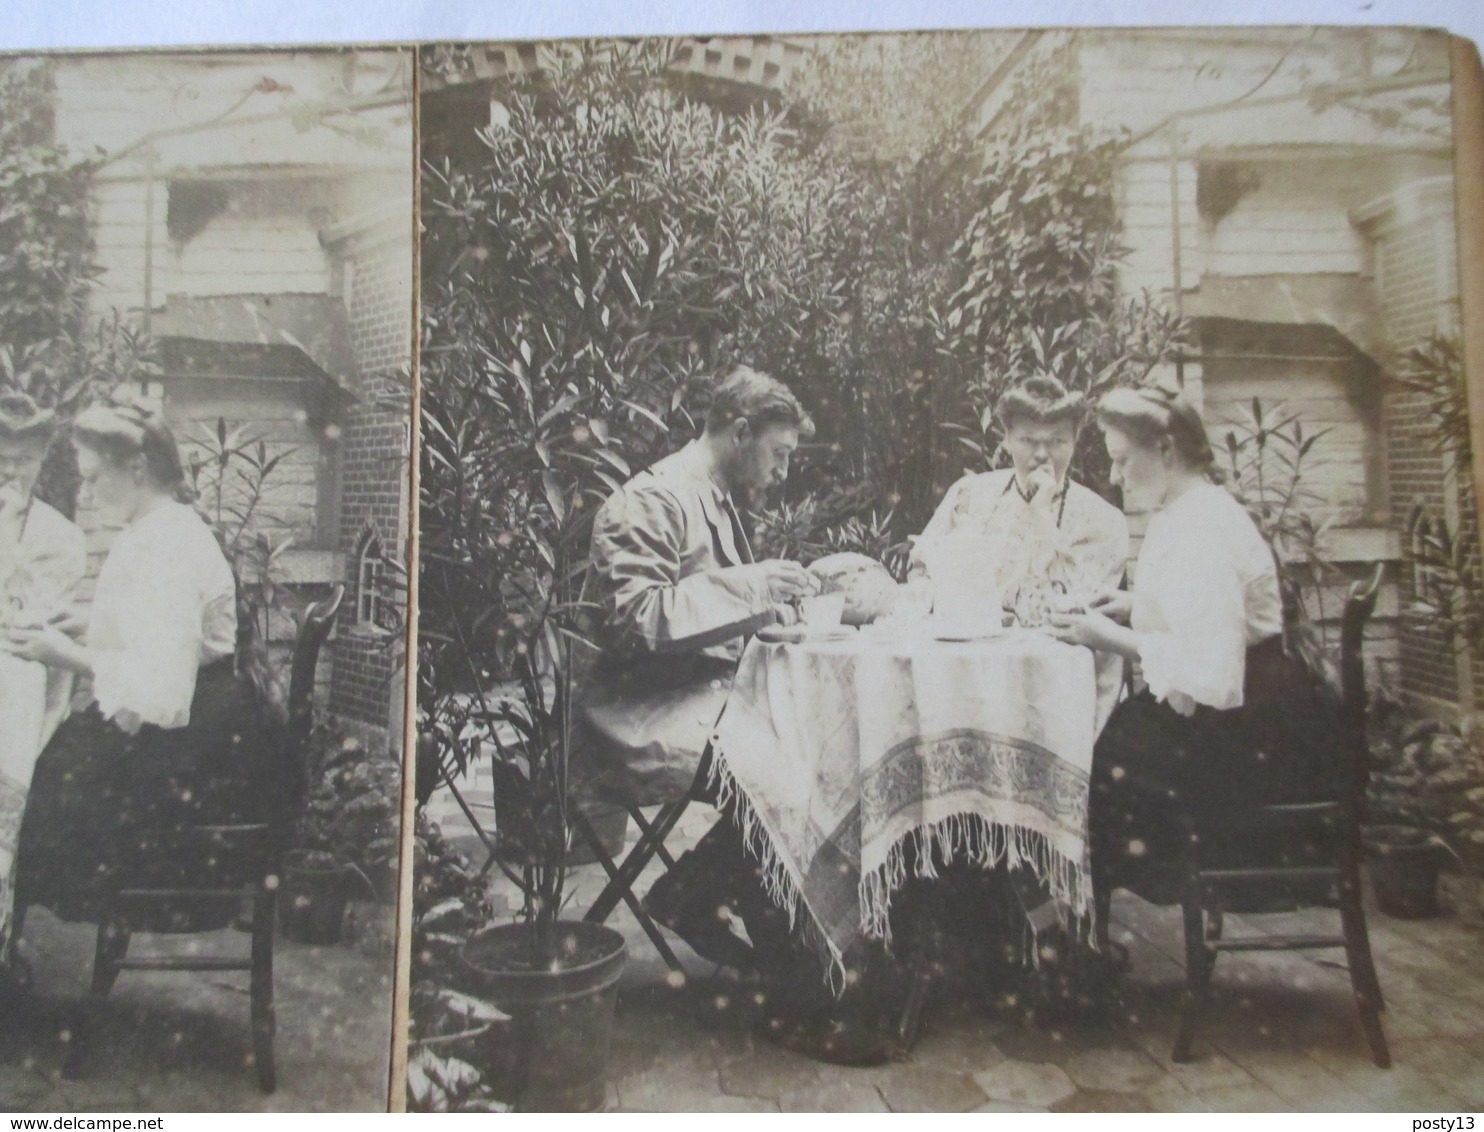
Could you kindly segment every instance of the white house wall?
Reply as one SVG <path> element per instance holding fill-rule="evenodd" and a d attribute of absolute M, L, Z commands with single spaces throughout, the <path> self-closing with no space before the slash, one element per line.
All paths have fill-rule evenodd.
<path fill-rule="evenodd" d="M 166 245 L 154 293 L 200 296 L 246 293 L 326 293 L 330 288 L 331 261 L 320 242 L 314 217 L 326 217 L 333 197 L 332 185 L 320 180 L 277 179 L 226 183 L 227 206 L 199 232 L 181 246 Z"/>

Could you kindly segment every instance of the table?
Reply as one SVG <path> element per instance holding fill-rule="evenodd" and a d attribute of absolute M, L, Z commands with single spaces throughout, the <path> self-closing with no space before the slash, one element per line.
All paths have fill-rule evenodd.
<path fill-rule="evenodd" d="M 713 735 L 714 771 L 724 801 L 733 800 L 750 849 L 759 855 L 769 893 L 825 945 L 839 972 L 845 952 L 863 936 L 890 942 L 889 899 L 906 879 L 909 861 L 929 876 L 934 847 L 943 859 L 966 858 L 985 867 L 1028 865 L 1060 906 L 1077 915 L 1090 915 L 1087 813 L 1092 750 L 1100 714 L 1093 654 L 1085 648 L 1063 644 L 1037 631 L 1013 630 L 983 641 L 947 642 L 905 630 L 873 632 L 870 627 L 845 639 L 785 644 L 753 640 L 744 652 L 726 709 Z"/>

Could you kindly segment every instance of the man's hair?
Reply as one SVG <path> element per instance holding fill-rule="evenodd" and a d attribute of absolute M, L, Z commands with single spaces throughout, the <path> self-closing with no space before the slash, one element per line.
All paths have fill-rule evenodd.
<path fill-rule="evenodd" d="M 1069 392 L 1062 382 L 1048 374 L 1041 374 L 1026 379 L 1007 390 L 1000 398 L 996 406 L 996 414 L 1003 429 L 1008 432 L 1017 421 L 1045 426 L 1067 421 L 1079 426 L 1086 413 L 1085 397 L 1080 393 Z"/>
<path fill-rule="evenodd" d="M 794 394 L 781 382 L 770 375 L 746 366 L 738 366 L 715 386 L 707 413 L 705 429 L 708 434 L 718 434 L 740 419 L 745 419 L 755 433 L 771 427 L 784 426 L 796 428 L 801 437 L 813 436 L 815 425 Z"/>

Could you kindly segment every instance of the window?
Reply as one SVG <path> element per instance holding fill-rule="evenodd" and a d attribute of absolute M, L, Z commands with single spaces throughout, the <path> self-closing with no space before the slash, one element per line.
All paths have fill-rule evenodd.
<path fill-rule="evenodd" d="M 368 535 L 363 541 L 357 564 L 357 600 L 355 621 L 358 626 L 370 628 L 379 628 L 383 625 L 384 600 L 383 585 L 385 577 L 385 560 L 380 540 L 374 535 Z"/>

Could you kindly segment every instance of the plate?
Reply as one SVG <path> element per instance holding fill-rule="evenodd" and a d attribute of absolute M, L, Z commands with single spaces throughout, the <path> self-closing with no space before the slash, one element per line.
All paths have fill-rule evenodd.
<path fill-rule="evenodd" d="M 856 637 L 856 631 L 849 626 L 811 628 L 804 626 L 786 626 L 771 625 L 758 630 L 757 639 L 766 643 L 784 643 L 788 644 L 819 643 L 848 640 Z"/>
<path fill-rule="evenodd" d="M 963 617 L 951 619 L 946 618 L 929 620 L 930 635 L 934 640 L 953 643 L 966 643 L 991 639 L 1004 635 L 1007 631 L 1002 621 L 997 623 L 981 617 Z"/>

